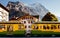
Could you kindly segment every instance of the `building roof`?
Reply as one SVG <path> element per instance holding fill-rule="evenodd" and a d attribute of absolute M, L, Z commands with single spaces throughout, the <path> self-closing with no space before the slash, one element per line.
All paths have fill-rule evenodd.
<path fill-rule="evenodd" d="M 9 18 L 10 22 L 12 20 L 17 20 L 17 18 L 15 16 L 13 17 L 10 19 Z"/>
<path fill-rule="evenodd" d="M 5 21 L 1 22 L 0 23 L 1 24 L 23 24 L 21 22 L 17 21 L 10 21 L 4 22 Z"/>
<path fill-rule="evenodd" d="M 36 18 L 39 19 L 39 15 L 31 15 L 25 14 L 27 15 L 22 16 L 16 19 L 18 20 L 20 18 L 27 16 L 31 16 Z"/>
<path fill-rule="evenodd" d="M 27 14 L 23 16 L 16 18 L 18 17 L 13 17 L 9 20 L 11 21 L 12 20 L 17 20 L 23 17 L 27 16 L 31 16 L 36 18 L 39 19 L 39 15 L 31 15 Z"/>
<path fill-rule="evenodd" d="M 1 7 L 7 11 L 8 12 L 10 11 L 0 3 L 0 7 Z"/>
<path fill-rule="evenodd" d="M 39 15 L 30 15 L 32 16 L 39 19 Z"/>
<path fill-rule="evenodd" d="M 60 22 L 56 21 L 42 21 L 40 22 L 36 22 L 32 24 L 60 24 Z"/>

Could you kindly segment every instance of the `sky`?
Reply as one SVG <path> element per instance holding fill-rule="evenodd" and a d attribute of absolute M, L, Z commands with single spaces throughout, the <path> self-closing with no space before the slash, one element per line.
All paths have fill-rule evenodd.
<path fill-rule="evenodd" d="M 60 17 L 60 0 L 0 0 L 0 3 L 5 6 L 6 6 L 9 1 L 13 1 L 14 2 L 18 1 L 21 2 L 28 4 L 39 3 L 41 4 L 53 14 L 55 14 L 55 15 Z"/>

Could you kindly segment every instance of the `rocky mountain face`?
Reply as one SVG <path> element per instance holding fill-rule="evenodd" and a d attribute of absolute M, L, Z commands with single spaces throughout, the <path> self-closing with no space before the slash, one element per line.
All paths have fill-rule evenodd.
<path fill-rule="evenodd" d="M 44 6 L 39 3 L 30 4 L 29 6 L 27 3 L 27 5 L 21 2 L 13 2 L 9 1 L 6 7 L 7 7 L 7 8 L 10 12 L 10 18 L 12 18 L 14 16 L 18 17 L 22 16 L 26 14 L 35 15 L 39 15 L 40 19 L 42 19 L 47 12 L 48 14 L 48 11 Z"/>

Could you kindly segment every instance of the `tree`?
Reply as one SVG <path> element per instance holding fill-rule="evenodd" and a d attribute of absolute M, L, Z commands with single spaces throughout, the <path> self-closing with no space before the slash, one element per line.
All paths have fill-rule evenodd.
<path fill-rule="evenodd" d="M 49 11 L 42 19 L 42 21 L 58 21 L 57 17 L 53 14 L 52 15 Z"/>

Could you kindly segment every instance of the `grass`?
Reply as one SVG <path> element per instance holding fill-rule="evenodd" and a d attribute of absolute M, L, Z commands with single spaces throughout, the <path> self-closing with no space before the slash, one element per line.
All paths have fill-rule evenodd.
<path fill-rule="evenodd" d="M 15 36 L 24 37 L 25 35 L 25 30 L 22 30 L 18 31 L 14 31 L 12 32 L 13 36 Z"/>
<path fill-rule="evenodd" d="M 56 34 L 60 34 L 60 32 L 56 32 L 48 31 L 42 31 L 34 30 L 30 32 L 32 33 L 30 34 L 35 35 L 49 35 Z"/>
<path fill-rule="evenodd" d="M 0 32 L 0 34 L 7 34 L 7 31 L 3 31 L 5 32 Z"/>
<path fill-rule="evenodd" d="M 19 30 L 21 31 L 16 30 L 18 31 L 9 32 L 5 31 L 6 32 L 0 32 L 0 36 L 4 37 L 9 36 L 15 36 L 13 37 L 18 36 L 25 36 L 25 30 Z"/>
<path fill-rule="evenodd" d="M 44 31 L 32 30 L 31 32 L 31 36 L 35 36 L 33 35 L 37 36 L 36 35 L 41 36 L 45 35 L 44 36 L 56 35 L 60 35 L 60 32 L 56 32 L 48 31 Z M 20 31 L 16 30 L 18 31 L 9 32 L 5 31 L 6 32 L 0 32 L 0 36 L 7 36 L 7 34 L 12 34 L 12 36 L 19 36 L 19 37 L 23 36 L 21 37 L 25 36 L 25 30 L 18 30 Z"/>
<path fill-rule="evenodd" d="M 19 31 L 13 31 L 12 34 L 25 34 L 25 30 L 21 30 Z"/>

